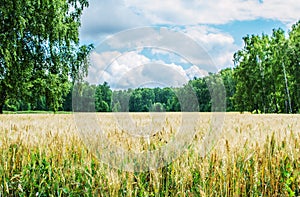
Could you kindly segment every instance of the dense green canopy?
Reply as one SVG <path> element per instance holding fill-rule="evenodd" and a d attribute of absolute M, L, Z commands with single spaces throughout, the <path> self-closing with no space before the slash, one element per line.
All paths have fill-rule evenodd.
<path fill-rule="evenodd" d="M 93 46 L 79 46 L 79 35 L 80 19 L 83 9 L 88 6 L 88 0 L 1 0 L 0 13 L 0 113 L 2 113 L 3 106 L 8 101 L 12 102 L 21 98 L 32 103 L 37 101 L 43 96 L 48 107 L 56 112 L 61 105 L 63 100 L 63 96 L 67 94 L 70 86 L 70 80 L 79 77 L 78 73 L 86 74 L 87 70 L 87 64 L 86 57 Z"/>
<path fill-rule="evenodd" d="M 236 67 L 234 71 L 234 75 L 237 82 L 236 88 L 236 92 L 233 98 L 234 100 L 236 109 L 240 111 L 252 111 L 270 113 L 284 113 L 299 112 L 300 108 L 300 21 L 292 27 L 288 37 L 285 36 L 285 32 L 281 29 L 274 29 L 272 36 L 264 35 L 260 36 L 256 35 L 248 36 L 244 37 L 244 48 L 238 51 L 234 55 L 234 59 Z"/>

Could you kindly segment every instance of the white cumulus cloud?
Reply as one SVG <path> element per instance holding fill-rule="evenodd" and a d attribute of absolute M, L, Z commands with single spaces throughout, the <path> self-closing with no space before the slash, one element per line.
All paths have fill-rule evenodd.
<path fill-rule="evenodd" d="M 111 52 L 101 52 L 103 53 L 92 52 L 91 59 L 92 64 L 90 67 L 88 76 L 85 80 L 92 84 L 100 84 L 105 81 L 108 82 L 113 89 L 123 89 L 150 86 L 158 86 L 163 87 L 168 86 L 177 87 L 187 83 L 191 79 L 195 77 L 202 77 L 207 75 L 209 73 L 194 65 L 186 69 L 181 66 L 174 63 L 165 63 L 164 60 L 157 60 L 153 61 L 136 51 L 122 53 L 115 51 Z"/>
<path fill-rule="evenodd" d="M 228 33 L 221 32 L 217 29 L 206 26 L 188 26 L 182 31 L 199 43 L 207 52 L 218 68 L 226 67 L 227 66 L 232 65 L 232 61 L 234 52 L 238 50 L 240 47 L 235 44 L 234 39 L 231 35 L 227 34 Z"/>
<path fill-rule="evenodd" d="M 125 0 L 125 5 L 128 7 L 133 8 L 146 18 L 154 23 L 169 24 L 196 25 L 194 24 L 224 24 L 236 20 L 252 20 L 260 18 L 278 20 L 287 23 L 299 20 L 299 15 L 300 5 L 298 0 L 288 0 L 284 1 L 278 0 L 266 0 L 262 1 L 256 0 L 212 0 L 208 1 L 202 0 L 192 0 L 188 1 L 182 0 L 163 0 L 165 1 L 155 0 L 150 1 L 142 0 Z"/>

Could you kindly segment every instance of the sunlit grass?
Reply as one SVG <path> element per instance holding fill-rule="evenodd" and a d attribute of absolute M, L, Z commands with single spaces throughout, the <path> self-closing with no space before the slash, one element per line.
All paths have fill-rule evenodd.
<path fill-rule="evenodd" d="M 223 128 L 223 133 L 219 134 L 213 150 L 204 156 L 202 146 L 203 138 L 210 129 L 211 113 L 202 113 L 197 115 L 198 119 L 192 120 L 190 129 L 196 129 L 193 143 L 182 155 L 164 167 L 146 172 L 127 172 L 116 169 L 98 160 L 94 153 L 85 145 L 77 132 L 73 114 L 36 114 L 4 115 L 0 116 L 0 196 L 144 196 L 300 196 L 300 115 L 257 115 L 228 113 L 225 118 Z M 122 115 L 108 114 L 98 114 L 99 124 L 107 133 L 107 137 L 113 144 L 126 150 L 135 151 L 155 150 L 160 148 L 170 141 L 181 125 L 181 113 L 147 114 L 138 113 L 131 115 L 133 122 L 127 127 L 123 121 L 116 122 L 116 117 L 122 119 Z M 150 143 L 141 137 L 133 136 L 124 129 L 139 129 L 143 132 L 148 132 L 150 136 Z"/>

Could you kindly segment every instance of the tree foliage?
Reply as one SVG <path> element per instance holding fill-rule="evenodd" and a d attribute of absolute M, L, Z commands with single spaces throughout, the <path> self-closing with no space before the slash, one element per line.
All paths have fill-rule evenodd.
<path fill-rule="evenodd" d="M 88 0 L 58 0 L 54 1 L 50 0 L 2 0 L 0 10 L 0 111 L 1 114 L 3 107 L 8 100 L 12 102 L 21 98 L 26 101 L 33 103 L 44 97 L 47 106 L 52 110 L 57 111 L 63 102 L 63 97 L 67 95 L 70 85 L 69 80 L 82 77 L 86 74 L 88 62 L 86 57 L 92 48 L 92 45 L 86 46 L 79 46 L 79 36 L 78 30 L 80 26 L 80 19 L 83 9 L 88 6 Z"/>
<path fill-rule="evenodd" d="M 299 37 L 300 31 L 299 22 L 294 25 L 289 33 L 289 37 L 285 37 L 285 32 L 281 29 L 274 29 L 271 36 L 265 35 L 259 36 L 257 35 L 247 36 L 243 38 L 244 42 L 244 48 L 238 51 L 234 55 L 235 68 L 234 71 L 234 76 L 236 83 L 236 91 L 233 97 L 235 108 L 240 111 L 251 111 L 269 113 L 294 113 L 299 112 L 300 107 L 299 96 L 299 76 L 300 68 L 299 59 L 300 55 L 299 50 Z"/>
<path fill-rule="evenodd" d="M 109 112 L 112 110 L 111 107 L 112 90 L 110 88 L 107 82 L 105 82 L 101 85 L 99 85 L 96 87 L 95 94 L 95 107 L 97 112 Z"/>

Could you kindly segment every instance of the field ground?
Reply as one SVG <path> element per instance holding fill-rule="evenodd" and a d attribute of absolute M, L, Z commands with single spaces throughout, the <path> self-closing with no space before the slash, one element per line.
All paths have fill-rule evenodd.
<path fill-rule="evenodd" d="M 137 172 L 129 172 L 114 168 L 98 160 L 94 152 L 77 131 L 78 127 L 74 121 L 80 121 L 77 117 L 71 114 L 8 114 L 0 116 L 0 196 L 300 196 L 300 115 L 279 115 L 275 114 L 261 115 L 230 113 L 226 113 L 222 133 L 217 133 L 214 137 L 214 147 L 209 153 L 203 154 L 203 144 L 206 135 L 211 129 L 211 113 L 164 113 L 160 114 L 136 113 L 130 115 L 131 119 L 125 114 L 106 113 L 97 115 L 98 123 L 93 123 L 105 131 L 105 138 L 113 145 L 129 151 L 141 152 L 149 150 L 158 150 L 174 140 L 175 133 L 182 128 L 193 131 L 192 141 L 187 150 L 172 162 L 165 166 L 148 171 Z M 145 133 L 150 137 L 146 141 L 144 137 Z M 92 139 L 94 133 L 89 133 Z"/>

